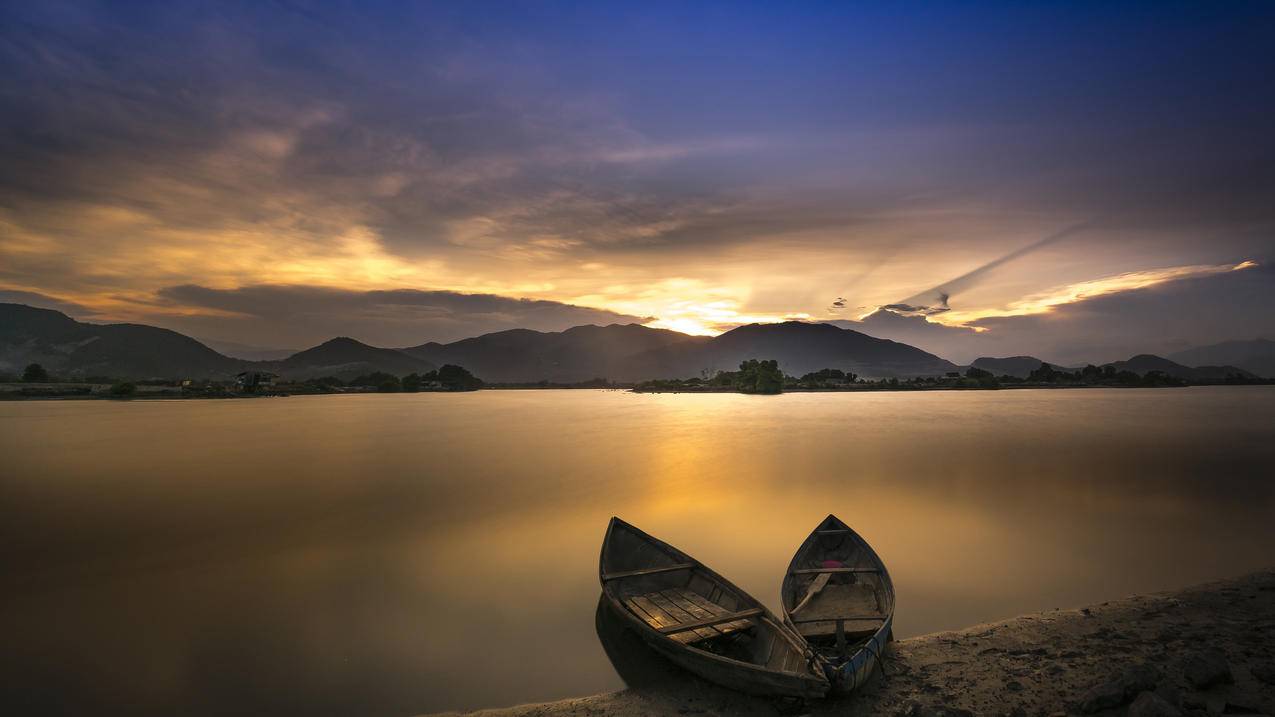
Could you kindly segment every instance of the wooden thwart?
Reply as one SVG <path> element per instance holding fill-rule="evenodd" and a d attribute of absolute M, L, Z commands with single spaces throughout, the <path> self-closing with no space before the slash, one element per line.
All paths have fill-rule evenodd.
<path fill-rule="evenodd" d="M 812 568 L 794 569 L 790 573 L 796 575 L 807 574 L 836 573 L 879 573 L 880 569 L 872 568 L 829 567 L 825 568 Z"/>
<path fill-rule="evenodd" d="M 844 622 L 861 620 L 866 621 L 872 620 L 881 621 L 886 619 L 888 615 L 880 614 L 873 614 L 869 615 L 849 615 L 834 617 L 819 617 L 799 619 L 790 617 L 790 621 L 795 624 L 801 624 L 827 622 Z"/>
<path fill-rule="evenodd" d="M 695 567 L 695 563 L 680 563 L 672 565 L 628 571 L 609 573 L 602 576 L 602 580 L 605 582 L 617 579 L 638 576 L 656 574 L 666 572 L 691 569 Z"/>
<path fill-rule="evenodd" d="M 745 610 L 714 616 L 683 624 L 657 628 L 663 634 L 669 634 L 713 626 L 738 620 L 755 617 L 763 613 L 762 608 L 752 608 Z"/>

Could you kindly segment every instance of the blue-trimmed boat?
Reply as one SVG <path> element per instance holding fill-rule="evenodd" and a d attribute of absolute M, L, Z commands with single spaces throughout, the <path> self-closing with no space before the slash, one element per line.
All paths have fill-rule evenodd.
<path fill-rule="evenodd" d="M 833 692 L 846 693 L 856 690 L 869 679 L 891 637 L 896 595 L 883 561 L 862 537 L 834 515 L 829 515 L 809 535 L 794 555 L 782 584 L 781 597 L 785 622 L 802 637 L 821 659 Z"/>

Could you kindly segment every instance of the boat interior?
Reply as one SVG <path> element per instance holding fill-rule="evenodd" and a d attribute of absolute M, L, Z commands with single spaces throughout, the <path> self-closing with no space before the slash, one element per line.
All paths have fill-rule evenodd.
<path fill-rule="evenodd" d="M 821 525 L 798 556 L 784 584 L 783 601 L 793 626 L 815 649 L 824 654 L 848 656 L 879 629 L 892 611 L 893 596 L 881 566 L 874 555 L 850 529 L 838 523 Z"/>
<path fill-rule="evenodd" d="M 602 580 L 607 589 L 631 613 L 655 630 L 682 644 L 728 658 L 785 672 L 796 672 L 805 668 L 804 652 L 783 635 L 782 629 L 769 622 L 762 607 L 683 556 L 672 555 L 643 536 L 629 531 L 620 523 L 613 530 L 604 556 Z"/>

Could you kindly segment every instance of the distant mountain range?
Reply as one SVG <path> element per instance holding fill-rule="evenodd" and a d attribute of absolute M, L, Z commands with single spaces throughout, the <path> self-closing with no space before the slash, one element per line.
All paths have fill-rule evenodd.
<path fill-rule="evenodd" d="M 1117 371 L 1129 371 L 1142 375 L 1154 370 L 1160 371 L 1166 375 L 1191 381 L 1201 381 L 1220 380 L 1230 376 L 1254 377 L 1256 375 L 1239 367 L 1226 365 L 1222 366 L 1208 365 L 1193 367 L 1186 366 L 1162 357 L 1148 354 L 1141 354 L 1124 361 L 1118 361 L 1111 364 Z"/>
<path fill-rule="evenodd" d="M 1170 354 L 1168 358 L 1174 361 L 1189 365 L 1232 365 L 1264 377 L 1275 377 L 1275 341 L 1260 338 L 1252 340 L 1238 340 L 1219 343 Z"/>
<path fill-rule="evenodd" d="M 400 375 L 433 369 L 435 365 L 392 349 L 372 347 L 349 338 L 337 338 L 277 361 L 250 361 L 226 356 L 187 336 L 166 329 L 136 324 L 95 324 L 78 322 L 59 312 L 16 304 L 0 304 L 0 370 L 18 374 L 28 363 L 39 363 L 55 375 L 89 377 L 96 376 L 133 379 L 156 378 L 229 378 L 244 370 L 267 370 L 298 379 L 330 375 L 347 379 L 378 370 Z"/>
<path fill-rule="evenodd" d="M 27 363 L 39 363 L 57 376 L 106 376 L 118 378 L 228 378 L 243 370 L 269 370 L 293 380 L 332 375 L 346 379 L 380 370 L 397 376 L 425 372 L 447 363 L 461 365 L 489 383 L 574 383 L 600 378 L 626 383 L 656 378 L 685 378 L 736 369 L 741 361 L 752 358 L 777 359 L 785 372 L 795 376 L 825 368 L 836 368 L 868 378 L 932 376 L 963 370 L 960 366 L 915 347 L 827 324 L 796 322 L 745 325 L 714 337 L 700 337 L 636 325 L 580 326 L 556 333 L 520 329 L 498 332 L 445 344 L 432 342 L 400 349 L 374 347 L 344 336 L 277 360 L 254 361 L 225 355 L 196 340 L 173 331 L 144 325 L 82 323 L 56 311 L 0 302 L 0 372 L 19 374 Z M 1148 369 L 1194 380 L 1221 378 L 1240 371 L 1234 365 L 1192 367 L 1144 354 L 1112 365 L 1144 374 Z M 980 359 L 972 364 L 998 375 L 1025 376 L 1042 363 L 1031 356 Z M 1261 357 L 1265 342 L 1232 342 L 1198 350 L 1232 351 L 1231 344 L 1255 344 L 1247 355 Z"/>
<path fill-rule="evenodd" d="M 650 371 L 661 371 L 664 357 L 707 345 L 712 339 L 631 324 L 623 325 L 616 324 L 604 327 L 591 325 L 574 327 L 561 332 L 543 332 L 521 329 L 496 332 L 447 344 L 429 343 L 403 349 L 404 353 L 440 365 L 449 363 L 463 366 L 487 382 L 528 382 L 545 381 L 570 383 L 602 378 L 618 381 L 640 380 L 653 377 Z"/>
<path fill-rule="evenodd" d="M 1110 362 L 1099 367 L 1111 366 L 1117 371 L 1128 371 L 1141 375 L 1154 371 L 1160 371 L 1166 375 L 1190 381 L 1208 381 L 1221 380 L 1231 376 L 1252 377 L 1262 375 L 1234 365 L 1207 365 L 1192 367 L 1161 357 L 1149 354 L 1141 354 L 1124 361 Z M 1028 355 L 1002 358 L 982 357 L 975 360 L 971 365 L 991 372 L 995 375 L 1007 375 L 1025 379 L 1044 362 L 1040 359 Z M 1064 370 L 1075 370 L 1077 367 L 1060 367 Z"/>
<path fill-rule="evenodd" d="M 35 308 L 18 304 L 0 304 L 0 369 L 19 374 L 28 363 L 38 363 L 56 374 L 87 376 L 138 377 L 222 376 L 233 375 L 243 362 L 227 357 L 184 335 L 166 329 L 136 324 L 91 324 L 78 322 L 58 311 Z"/>
<path fill-rule="evenodd" d="M 788 322 L 742 326 L 715 337 L 699 337 L 637 325 L 581 326 L 561 332 L 505 331 L 447 344 L 430 343 L 402 350 L 406 353 L 436 363 L 453 363 L 464 366 L 488 382 L 526 382 L 530 381 L 577 382 L 599 377 L 624 382 L 666 377 L 688 377 L 737 368 L 740 362 L 750 358 L 777 359 L 784 370 L 794 376 L 824 368 L 837 368 L 872 377 L 939 375 L 961 367 L 914 347 L 823 324 Z"/>

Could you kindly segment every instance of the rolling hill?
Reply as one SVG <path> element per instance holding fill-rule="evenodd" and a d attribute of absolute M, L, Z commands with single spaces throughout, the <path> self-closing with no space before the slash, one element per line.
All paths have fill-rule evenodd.
<path fill-rule="evenodd" d="M 543 381 L 572 383 L 603 377 L 614 381 L 634 381 L 654 376 L 646 362 L 634 360 L 636 356 L 653 355 L 679 347 L 695 347 L 711 341 L 706 337 L 697 337 L 666 330 L 649 328 L 636 324 L 605 326 L 579 326 L 560 332 L 543 332 L 521 329 L 496 332 L 447 344 L 429 343 L 404 349 L 404 353 L 439 364 L 449 363 L 463 366 L 489 382 L 529 382 Z"/>
<path fill-rule="evenodd" d="M 960 370 L 959 366 L 915 347 L 827 324 L 791 321 L 777 324 L 752 324 L 739 327 L 694 346 L 672 346 L 661 354 L 646 353 L 635 357 L 635 361 L 650 366 L 658 377 L 686 377 L 700 375 L 702 371 L 735 370 L 740 362 L 752 358 L 776 359 L 785 373 L 797 376 L 824 368 L 835 368 L 853 372 L 866 378 L 932 376 Z"/>
<path fill-rule="evenodd" d="M 27 363 L 39 363 L 55 374 L 70 376 L 88 376 L 101 375 L 124 378 L 179 377 L 207 377 L 228 378 L 241 370 L 245 362 L 222 355 L 190 337 L 170 330 L 138 324 L 94 324 L 78 322 L 59 312 L 16 304 L 0 304 L 0 370 L 18 374 Z"/>
<path fill-rule="evenodd" d="M 447 344 L 428 343 L 402 351 L 436 363 L 455 363 L 466 367 L 489 382 L 579 382 L 601 377 L 622 383 L 657 378 L 683 378 L 736 369 L 741 361 L 752 358 L 776 358 L 785 372 L 796 375 L 824 368 L 839 368 L 870 377 L 891 376 L 936 375 L 960 369 L 950 362 L 907 345 L 824 324 L 789 322 L 742 326 L 715 337 L 698 337 L 638 325 L 580 326 L 561 332 L 505 331 Z"/>
<path fill-rule="evenodd" d="M 995 376 L 1009 375 L 1019 378 L 1025 378 L 1044 363 L 1041 359 L 1029 356 L 999 357 L 981 357 L 972 362 L 971 366 L 991 372 Z"/>
<path fill-rule="evenodd" d="M 1266 378 L 1275 378 L 1275 341 L 1260 338 L 1252 340 L 1235 340 L 1195 348 L 1168 355 L 1169 359 L 1187 365 L 1232 365 Z"/>
<path fill-rule="evenodd" d="M 1192 381 L 1211 381 L 1222 380 L 1230 376 L 1253 377 L 1253 374 L 1235 366 L 1208 366 L 1188 367 L 1165 358 L 1149 354 L 1141 354 L 1124 361 L 1113 362 L 1104 366 L 1111 366 L 1118 371 L 1129 371 L 1143 376 L 1150 371 L 1160 371 L 1169 376 Z"/>
<path fill-rule="evenodd" d="M 225 380 L 246 369 L 269 370 L 288 378 L 302 379 L 317 376 L 334 375 L 346 379 L 376 370 L 399 375 L 433 369 L 432 363 L 389 349 L 372 347 L 349 338 L 338 338 L 278 361 L 248 361 L 226 356 L 185 335 L 162 328 L 135 324 L 95 324 L 76 321 L 60 312 L 17 304 L 0 303 L 0 372 L 18 375 L 28 363 L 39 363 L 55 376 L 70 379 L 98 376 L 120 379 L 185 378 Z"/>
<path fill-rule="evenodd" d="M 373 347 L 348 337 L 338 337 L 312 348 L 296 353 L 282 361 L 264 362 L 259 364 L 288 378 L 303 379 L 324 376 L 335 376 L 344 380 L 378 371 L 398 376 L 414 373 L 423 373 L 438 367 L 434 364 L 398 350 Z"/>

